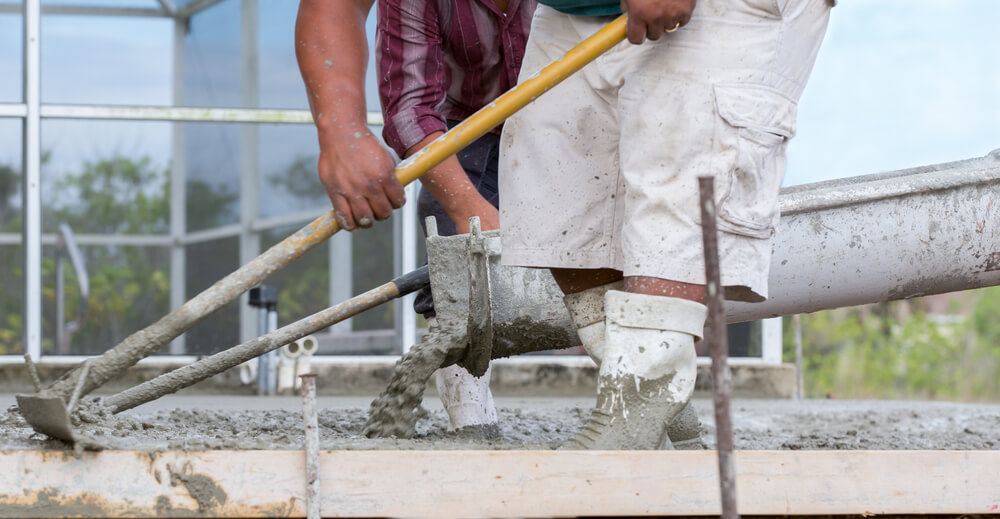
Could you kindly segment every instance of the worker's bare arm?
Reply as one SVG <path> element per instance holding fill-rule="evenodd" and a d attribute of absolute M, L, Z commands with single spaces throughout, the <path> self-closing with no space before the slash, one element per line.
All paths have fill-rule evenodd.
<path fill-rule="evenodd" d="M 421 183 L 435 198 L 455 224 L 457 233 L 469 233 L 468 219 L 474 216 L 479 216 L 482 230 L 490 230 L 499 228 L 499 211 L 480 195 L 455 156 L 451 156 L 421 178 Z M 405 154 L 408 156 L 418 151 L 444 133 L 434 132 L 409 149 Z"/>
<path fill-rule="evenodd" d="M 299 8 L 295 32 L 295 49 L 300 70 L 304 80 L 311 109 L 318 133 L 320 148 L 318 172 L 342 227 L 348 231 L 372 225 L 374 220 L 388 218 L 394 208 L 401 207 L 405 200 L 403 188 L 394 175 L 394 163 L 390 154 L 369 130 L 364 90 L 364 79 L 368 56 L 365 22 L 374 0 L 301 0 Z"/>
<path fill-rule="evenodd" d="M 697 0 L 621 0 L 622 11 L 628 13 L 627 35 L 630 42 L 634 44 L 641 44 L 646 38 L 657 41 L 664 32 L 686 25 L 690 19 Z"/>

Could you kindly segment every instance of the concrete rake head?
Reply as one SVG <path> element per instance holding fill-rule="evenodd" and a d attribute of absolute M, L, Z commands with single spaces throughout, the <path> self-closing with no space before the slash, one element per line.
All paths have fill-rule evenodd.
<path fill-rule="evenodd" d="M 62 398 L 58 396 L 50 396 L 40 393 L 38 394 L 17 394 L 16 399 L 22 417 L 37 431 L 52 437 L 71 443 L 77 443 L 78 437 L 74 431 L 70 416 L 70 411 Z"/>

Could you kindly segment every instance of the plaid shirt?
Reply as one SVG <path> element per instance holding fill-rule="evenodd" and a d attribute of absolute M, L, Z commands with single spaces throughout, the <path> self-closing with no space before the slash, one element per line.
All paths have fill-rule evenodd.
<path fill-rule="evenodd" d="M 433 132 L 447 130 L 446 120 L 463 120 L 504 92 L 515 86 L 536 4 L 535 0 L 511 0 L 506 15 L 491 0 L 377 0 L 376 64 L 379 91 L 385 123 L 383 137 L 399 156 Z"/>

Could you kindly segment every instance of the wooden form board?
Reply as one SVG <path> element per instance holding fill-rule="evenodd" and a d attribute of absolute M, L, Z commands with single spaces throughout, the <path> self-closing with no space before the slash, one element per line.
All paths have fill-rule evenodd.
<path fill-rule="evenodd" d="M 581 515 L 719 515 L 716 452 L 712 451 L 564 452 L 544 451 L 327 451 L 321 455 L 323 516 L 527 517 Z M 88 452 L 77 458 L 70 452 L 21 451 L 0 451 L 0 517 L 139 517 L 143 516 L 204 517 L 304 516 L 304 455 L 302 451 Z M 1000 451 L 737 451 L 736 461 L 739 507 L 742 514 L 947 514 L 1000 512 Z"/>

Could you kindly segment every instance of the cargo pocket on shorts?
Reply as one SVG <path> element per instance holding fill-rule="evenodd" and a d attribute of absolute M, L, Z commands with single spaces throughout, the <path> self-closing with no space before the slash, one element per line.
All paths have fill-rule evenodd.
<path fill-rule="evenodd" d="M 772 235 L 779 218 L 778 196 L 783 175 L 786 141 L 793 136 L 796 113 L 796 103 L 770 87 L 744 84 L 717 84 L 714 88 L 718 114 L 732 128 L 725 128 L 731 135 L 735 134 L 735 152 L 726 156 L 733 161 L 724 165 L 717 183 L 720 188 L 718 203 L 719 228 L 724 231 L 755 238 L 766 239 Z"/>

